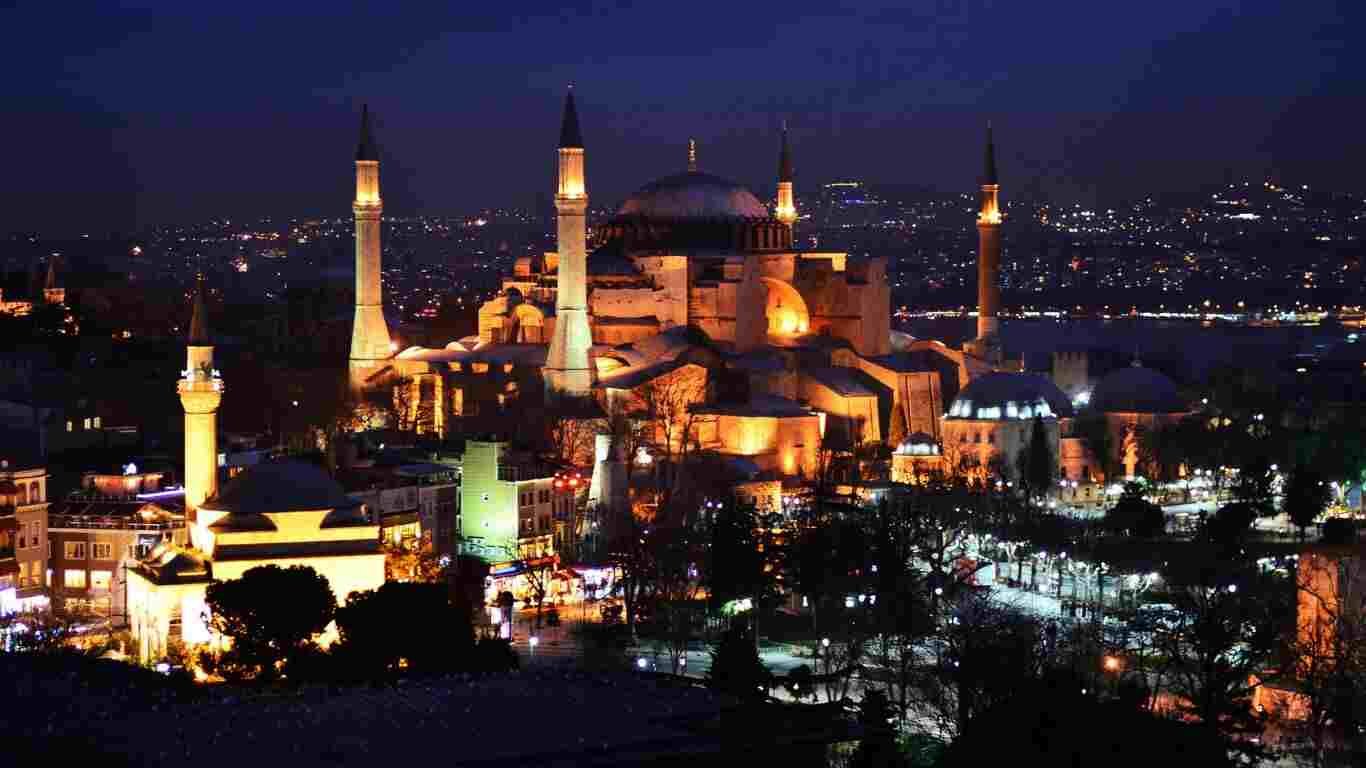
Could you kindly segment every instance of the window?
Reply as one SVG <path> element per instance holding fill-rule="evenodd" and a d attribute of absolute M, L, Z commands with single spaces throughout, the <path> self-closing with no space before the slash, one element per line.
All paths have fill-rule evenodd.
<path fill-rule="evenodd" d="M 93 544 L 93 559 L 100 560 L 108 560 L 113 559 L 112 552 L 112 544 L 107 542 L 98 542 Z"/>
<path fill-rule="evenodd" d="M 994 432 L 987 433 L 987 443 L 994 445 L 995 443 L 995 436 Z"/>
<path fill-rule="evenodd" d="M 34 504 L 41 503 L 42 499 L 41 487 L 37 481 L 30 483 L 30 488 L 29 492 L 30 502 Z"/>
<path fill-rule="evenodd" d="M 112 572 L 105 570 L 90 571 L 90 584 L 91 588 L 99 590 L 110 590 L 112 579 Z"/>
<path fill-rule="evenodd" d="M 83 429 L 88 430 L 92 428 L 92 419 L 88 417 L 83 420 Z"/>
<path fill-rule="evenodd" d="M 101 428 L 101 417 L 97 416 L 93 418 L 93 426 L 97 429 Z"/>
<path fill-rule="evenodd" d="M 74 431 L 74 422 L 71 420 L 67 420 L 66 425 L 66 431 L 69 433 Z"/>
<path fill-rule="evenodd" d="M 66 542 L 64 545 L 64 557 L 68 560 L 82 560 L 86 559 L 86 546 L 85 542 Z"/>
<path fill-rule="evenodd" d="M 1091 478 L 1090 473 L 1089 465 L 1083 465 L 1081 469 L 1081 476 L 1084 481 L 1089 482 Z"/>
<path fill-rule="evenodd" d="M 63 584 L 65 588 L 86 588 L 86 571 L 78 569 L 69 569 L 64 571 L 64 575 Z"/>

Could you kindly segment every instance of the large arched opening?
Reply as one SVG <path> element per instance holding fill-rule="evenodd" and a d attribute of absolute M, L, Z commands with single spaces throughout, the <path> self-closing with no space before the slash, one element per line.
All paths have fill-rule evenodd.
<path fill-rule="evenodd" d="M 797 290 L 790 284 L 774 278 L 764 277 L 762 279 L 767 290 L 765 313 L 767 320 L 769 334 L 780 336 L 795 336 L 808 333 L 810 328 L 810 318 L 806 303 Z"/>

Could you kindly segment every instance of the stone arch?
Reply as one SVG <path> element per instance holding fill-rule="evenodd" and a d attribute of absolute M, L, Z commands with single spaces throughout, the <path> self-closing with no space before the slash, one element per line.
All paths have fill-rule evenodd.
<path fill-rule="evenodd" d="M 786 336 L 801 335 L 810 331 L 810 314 L 805 301 L 795 287 L 784 281 L 764 276 L 762 280 L 767 290 L 765 310 L 769 334 Z"/>

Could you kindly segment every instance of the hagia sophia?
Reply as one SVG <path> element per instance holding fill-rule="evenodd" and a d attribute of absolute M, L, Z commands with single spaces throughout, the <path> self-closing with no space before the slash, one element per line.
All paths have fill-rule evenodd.
<path fill-rule="evenodd" d="M 356 311 L 350 365 L 358 388 L 396 375 L 412 382 L 411 406 L 431 414 L 427 428 L 443 434 L 461 416 L 542 396 L 588 398 L 603 407 L 641 411 L 651 389 L 676 379 L 692 379 L 690 413 L 706 415 L 686 438 L 768 476 L 811 477 L 821 448 L 885 445 L 894 452 L 893 479 L 907 480 L 930 468 L 951 473 L 998 467 L 1011 474 L 1036 416 L 1046 423 L 1060 478 L 1098 485 L 1107 464 L 1122 463 L 1129 475 L 1136 471 L 1135 425 L 1174 419 L 1188 411 L 1163 373 L 1137 365 L 1094 383 L 1080 373 L 1080 386 L 1096 389 L 1089 410 L 1105 409 L 1119 455 L 1115 463 L 1088 456 L 1081 440 L 1069 434 L 1077 391 L 1065 395 L 1049 376 L 1022 372 L 1022 363 L 1005 359 L 999 331 L 1002 214 L 994 142 L 988 126 L 980 188 L 977 334 L 960 349 L 911 337 L 890 328 L 891 299 L 886 258 L 798 249 L 793 150 L 785 124 L 779 138 L 772 206 L 741 185 L 702 169 L 695 142 L 688 141 L 685 167 L 643 185 L 607 220 L 588 224 L 587 152 L 572 88 L 565 101 L 556 154 L 557 251 L 518 258 L 500 293 L 478 310 L 478 334 L 435 348 L 411 347 L 392 354 L 379 305 L 379 160 L 368 115 L 363 113 L 357 157 L 356 236 Z M 723 372 L 743 383 L 721 395 L 716 385 Z M 1076 369 L 1058 366 L 1078 381 Z"/>

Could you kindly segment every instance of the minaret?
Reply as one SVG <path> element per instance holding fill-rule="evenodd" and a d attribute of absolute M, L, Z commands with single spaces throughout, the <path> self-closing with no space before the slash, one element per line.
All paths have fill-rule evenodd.
<path fill-rule="evenodd" d="M 781 136 L 781 145 L 779 159 L 777 191 L 777 203 L 774 217 L 787 226 L 791 230 L 797 218 L 793 194 L 793 173 L 787 126 L 784 120 Z"/>
<path fill-rule="evenodd" d="M 351 385 L 357 388 L 392 355 L 389 334 L 384 316 L 381 280 L 381 250 L 380 235 L 382 204 L 380 193 L 378 152 L 372 135 L 368 107 L 362 108 L 359 140 L 355 158 L 356 192 L 353 204 L 356 256 L 355 311 L 350 356 Z"/>
<path fill-rule="evenodd" d="M 586 212 L 588 203 L 584 171 L 585 153 L 571 86 L 566 99 L 557 154 L 558 158 L 557 189 L 556 193 L 558 261 L 557 276 L 556 319 L 543 373 L 548 400 L 563 397 L 582 397 L 590 394 L 592 378 L 589 355 L 592 340 L 588 322 L 586 286 Z"/>
<path fill-rule="evenodd" d="M 979 236 L 978 271 L 978 314 L 976 339 L 971 343 L 971 353 L 993 364 L 999 364 L 1003 358 L 999 335 L 999 322 L 1000 290 L 999 285 L 1001 216 L 998 199 L 999 187 L 991 125 L 987 125 L 984 172 L 981 182 L 981 201 L 977 221 Z"/>
<path fill-rule="evenodd" d="M 65 292 L 63 288 L 59 287 L 55 272 L 55 263 L 56 259 L 54 255 L 48 259 L 48 267 L 43 291 L 44 301 L 49 304 L 64 304 Z"/>
<path fill-rule="evenodd" d="M 184 444 L 184 481 L 186 510 L 192 524 L 195 520 L 198 507 L 217 491 L 217 441 L 216 414 L 222 397 L 223 383 L 213 365 L 213 347 L 209 336 L 201 275 L 198 281 L 187 345 L 187 365 L 178 384 L 178 391 L 185 413 Z"/>
<path fill-rule="evenodd" d="M 688 173 L 694 173 L 698 172 L 696 145 L 695 139 L 689 137 L 688 144 L 687 169 Z"/>

